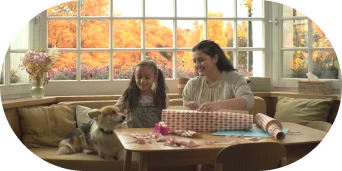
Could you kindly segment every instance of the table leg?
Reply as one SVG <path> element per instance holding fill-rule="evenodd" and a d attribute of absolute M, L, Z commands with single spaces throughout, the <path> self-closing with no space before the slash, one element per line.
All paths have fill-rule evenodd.
<path fill-rule="evenodd" d="M 141 152 L 140 153 L 140 160 L 139 167 L 139 171 L 148 171 L 148 157 L 147 153 Z"/>
<path fill-rule="evenodd" d="M 130 171 L 131 162 L 132 156 L 132 151 L 126 150 L 125 151 L 125 157 L 124 162 L 123 171 Z"/>

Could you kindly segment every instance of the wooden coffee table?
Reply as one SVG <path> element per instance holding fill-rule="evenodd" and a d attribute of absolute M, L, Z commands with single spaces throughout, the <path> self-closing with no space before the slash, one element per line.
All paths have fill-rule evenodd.
<path fill-rule="evenodd" d="M 201 146 L 193 148 L 182 148 L 165 146 L 163 143 L 155 143 L 151 144 L 147 143 L 142 145 L 140 144 L 132 143 L 135 139 L 129 134 L 137 132 L 144 133 L 152 132 L 153 128 L 130 128 L 126 129 L 116 129 L 114 130 L 125 150 L 124 171 L 130 171 L 132 152 L 139 153 L 140 155 L 139 171 L 147 171 L 149 167 L 174 166 L 204 164 L 214 164 L 217 156 L 218 152 L 229 145 L 223 144 L 206 145 L 205 140 L 216 140 L 220 142 L 228 142 L 230 141 L 223 136 L 212 136 L 212 132 L 201 132 L 204 137 L 198 139 L 175 136 L 179 140 L 187 141 L 194 140 L 197 144 L 201 144 Z M 312 150 L 322 141 L 326 134 L 326 132 L 321 131 L 300 125 L 293 123 L 287 123 L 282 123 L 284 128 L 291 128 L 283 141 L 279 141 L 274 138 L 263 138 L 258 141 L 252 141 L 239 138 L 239 143 L 247 143 L 270 142 L 278 142 L 284 145 L 287 151 L 287 163 L 289 164 L 294 162 L 308 154 Z"/>

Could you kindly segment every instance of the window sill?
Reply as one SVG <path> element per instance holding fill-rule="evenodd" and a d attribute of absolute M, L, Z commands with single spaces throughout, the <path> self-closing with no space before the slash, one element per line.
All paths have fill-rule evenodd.
<path fill-rule="evenodd" d="M 100 100 L 116 100 L 121 96 L 119 95 L 83 95 L 81 96 L 49 96 L 39 99 L 27 98 L 22 98 L 7 100 L 2 100 L 3 108 L 3 109 L 7 109 L 28 106 L 45 105 L 57 103 L 63 101 L 80 101 L 85 100 L 83 101 Z M 285 96 L 297 98 L 332 98 L 332 99 L 337 101 L 341 101 L 341 94 L 336 93 L 332 94 L 323 95 L 311 94 L 301 94 L 297 92 L 274 91 L 270 92 L 253 92 L 254 95 L 257 96 L 264 98 L 276 97 L 281 96 Z M 175 93 L 170 93 L 168 95 L 170 99 L 182 98 L 181 94 Z"/>

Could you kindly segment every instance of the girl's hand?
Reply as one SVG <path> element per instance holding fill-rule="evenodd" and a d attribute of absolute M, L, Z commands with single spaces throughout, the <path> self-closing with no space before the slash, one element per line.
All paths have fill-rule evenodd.
<path fill-rule="evenodd" d="M 219 110 L 219 108 L 217 104 L 217 103 L 209 101 L 207 101 L 201 105 L 201 106 L 196 110 L 201 112 L 204 111 L 215 111 Z"/>
<path fill-rule="evenodd" d="M 194 110 L 198 109 L 198 104 L 196 102 L 192 101 L 189 102 L 189 103 L 185 105 L 187 107 L 191 109 L 192 110 Z"/>

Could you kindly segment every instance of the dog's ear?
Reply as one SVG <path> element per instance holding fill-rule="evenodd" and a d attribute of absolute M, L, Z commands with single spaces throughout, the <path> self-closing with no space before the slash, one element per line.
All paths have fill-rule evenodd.
<path fill-rule="evenodd" d="M 88 111 L 88 116 L 91 118 L 99 117 L 97 116 L 101 114 L 100 110 L 96 109 L 97 110 L 93 110 L 89 112 Z"/>

